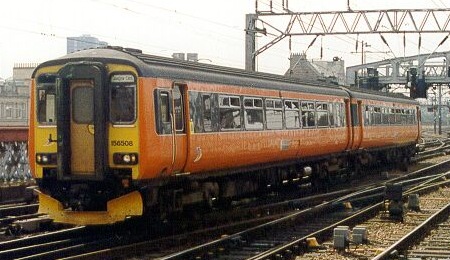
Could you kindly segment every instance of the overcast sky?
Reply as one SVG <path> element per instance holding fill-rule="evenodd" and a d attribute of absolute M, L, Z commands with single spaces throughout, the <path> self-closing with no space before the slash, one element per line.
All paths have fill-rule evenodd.
<path fill-rule="evenodd" d="M 199 52 L 199 58 L 204 62 L 240 68 L 244 68 L 245 36 L 245 14 L 255 12 L 255 0 L 89 0 L 70 1 L 66 0 L 15 0 L 2 3 L 0 18 L 0 77 L 5 78 L 12 76 L 13 63 L 40 63 L 66 54 L 66 37 L 88 34 L 114 45 L 141 49 L 146 53 L 169 57 L 173 52 Z M 403 35 L 387 35 L 386 39 L 389 43 L 391 50 L 384 44 L 378 35 L 359 35 L 358 40 L 368 42 L 371 47 L 367 47 L 367 62 L 396 57 L 414 55 L 418 53 L 418 35 L 407 35 L 407 48 L 403 48 Z M 354 54 L 357 35 L 339 36 L 330 36 L 320 37 L 307 53 L 309 59 L 320 59 L 320 46 L 323 46 L 323 60 L 330 60 L 336 56 L 344 59 L 346 67 L 361 63 L 361 54 Z M 350 0 L 350 7 L 355 10 L 379 9 L 450 8 L 450 0 Z M 259 72 L 285 73 L 289 65 L 289 51 L 287 41 L 283 41 L 260 55 L 257 64 Z M 294 11 L 338 11 L 347 9 L 347 0 L 289 0 L 290 8 Z M 434 51 L 446 34 L 422 35 L 422 53 Z M 304 52 L 314 37 L 294 37 L 291 52 Z M 448 51 L 450 46 L 449 41 L 435 51 Z M 271 38 L 266 37 L 258 37 L 258 47 Z M 267 7 L 268 0 L 259 0 L 259 8 Z M 276 8 L 282 0 L 273 0 Z"/>

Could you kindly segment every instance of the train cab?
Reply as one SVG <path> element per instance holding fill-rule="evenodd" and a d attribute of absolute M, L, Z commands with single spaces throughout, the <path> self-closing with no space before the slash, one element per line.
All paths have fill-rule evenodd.
<path fill-rule="evenodd" d="M 32 107 L 30 130 L 30 161 L 32 161 L 34 175 L 40 187 L 40 213 L 50 213 L 55 221 L 83 224 L 84 218 L 95 223 L 115 222 L 131 215 L 142 215 L 142 199 L 138 191 L 133 191 L 133 179 L 138 176 L 139 152 L 139 122 L 137 114 L 138 110 L 138 73 L 135 67 L 118 61 L 69 61 L 62 59 L 41 64 L 34 73 L 31 101 Z M 123 210 L 123 205 L 132 201 L 134 206 Z M 72 219 L 71 212 L 85 212 L 77 215 L 77 220 Z"/>

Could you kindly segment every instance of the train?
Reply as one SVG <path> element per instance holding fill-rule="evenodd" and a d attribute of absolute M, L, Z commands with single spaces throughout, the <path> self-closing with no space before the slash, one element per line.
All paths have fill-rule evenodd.
<path fill-rule="evenodd" d="M 38 185 L 39 212 L 47 214 L 56 222 L 79 225 L 104 225 L 122 222 L 133 217 L 162 217 L 178 212 L 191 205 L 214 206 L 248 196 L 255 196 L 286 185 L 307 182 L 313 187 L 322 187 L 334 175 L 362 172 L 367 165 L 407 165 L 416 152 L 421 127 L 419 103 L 400 94 L 389 94 L 339 86 L 328 82 L 294 78 L 144 54 L 141 50 L 119 47 L 106 47 L 80 51 L 40 64 L 32 74 L 30 103 L 29 156 L 31 171 Z"/>

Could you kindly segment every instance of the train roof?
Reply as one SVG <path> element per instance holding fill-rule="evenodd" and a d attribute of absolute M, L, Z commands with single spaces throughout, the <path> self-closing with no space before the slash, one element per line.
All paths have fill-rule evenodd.
<path fill-rule="evenodd" d="M 419 105 L 419 102 L 404 95 L 400 93 L 388 93 L 376 91 L 357 88 L 351 87 L 345 87 L 350 94 L 351 97 L 362 99 L 377 100 L 377 101 L 392 102 L 409 104 L 414 105 Z"/>
<path fill-rule="evenodd" d="M 286 91 L 295 91 L 319 94 L 323 94 L 346 97 L 351 96 L 370 99 L 406 103 L 415 103 L 415 101 L 405 97 L 395 96 L 374 91 L 370 92 L 358 89 L 344 88 L 332 83 L 324 81 L 313 81 L 295 78 L 291 78 L 280 75 L 266 73 L 254 72 L 228 67 L 212 65 L 196 62 L 178 60 L 170 58 L 144 54 L 140 50 L 117 47 L 108 47 L 102 48 L 90 49 L 72 53 L 57 59 L 48 61 L 40 64 L 33 74 L 33 78 L 40 67 L 62 64 L 69 62 L 82 61 L 118 62 L 135 66 L 140 76 L 149 77 L 170 78 L 182 81 L 192 80 L 196 81 L 222 84 L 243 86 Z"/>

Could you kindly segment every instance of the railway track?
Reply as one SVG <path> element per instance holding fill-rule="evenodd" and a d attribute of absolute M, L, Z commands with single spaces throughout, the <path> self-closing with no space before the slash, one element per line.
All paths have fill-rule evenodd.
<path fill-rule="evenodd" d="M 432 259 L 439 259 L 446 255 L 450 257 L 449 247 L 444 245 L 448 242 L 448 229 L 445 229 L 445 223 L 436 227 L 436 223 L 446 220 L 447 224 L 450 223 L 448 218 L 450 211 L 450 188 L 448 188 L 438 190 L 421 198 L 421 210 L 416 212 L 408 212 L 406 215 L 407 219 L 396 228 L 398 238 L 394 243 L 387 247 L 379 254 L 372 259 L 376 260 L 398 258 L 402 255 L 403 258 L 406 254 L 409 257 L 420 257 L 419 259 L 423 259 L 422 257 L 436 257 Z M 432 231 L 436 231 L 422 242 L 415 246 L 415 250 L 405 251 L 406 249 L 414 245 L 419 238 Z"/>
<path fill-rule="evenodd" d="M 405 252 L 402 254 L 408 257 L 422 259 L 426 258 L 439 259 L 450 259 L 450 250 L 449 252 L 450 245 L 449 241 L 450 233 L 450 218 L 445 219 L 442 215 L 450 216 L 449 209 L 450 205 L 448 203 L 447 206 L 440 211 L 436 213 L 435 218 L 431 219 L 428 224 L 424 224 L 422 234 L 428 234 L 424 239 L 412 246 Z M 446 220 L 440 222 L 443 218 Z"/>
<path fill-rule="evenodd" d="M 223 237 L 225 245 L 238 245 L 245 246 L 246 241 L 251 241 L 242 236 L 232 239 L 237 234 L 241 234 L 243 229 L 251 229 L 260 224 L 267 225 L 265 233 L 270 237 L 258 241 L 255 245 L 260 245 L 265 250 L 270 243 L 262 244 L 271 237 L 273 227 L 266 223 L 271 222 L 276 222 L 280 219 L 299 219 L 294 216 L 286 217 L 286 211 L 291 211 L 297 210 L 294 214 L 298 214 L 300 219 L 305 220 L 313 219 L 320 211 L 313 211 L 305 214 L 306 210 L 298 210 L 302 208 L 313 207 L 324 201 L 329 201 L 326 205 L 333 205 L 330 207 L 339 211 L 334 212 L 335 217 L 328 221 L 324 219 L 317 221 L 328 223 L 330 227 L 339 220 L 336 220 L 355 212 L 346 210 L 342 203 L 350 201 L 355 205 L 362 207 L 359 200 L 379 200 L 382 195 L 383 187 L 376 187 L 372 184 L 366 186 L 367 192 L 357 195 L 364 199 L 351 199 L 348 194 L 355 192 L 355 189 L 342 190 L 332 193 L 315 196 L 316 202 L 310 197 L 274 203 L 270 206 L 265 205 L 248 207 L 244 206 L 238 209 L 234 209 L 236 217 L 223 217 L 223 213 L 221 220 L 208 217 L 208 221 L 202 221 L 206 228 L 195 231 L 187 231 L 180 227 L 171 226 L 164 230 L 160 230 L 157 234 L 151 234 L 154 230 L 148 230 L 143 233 L 129 228 L 128 232 L 123 232 L 127 228 L 116 229 L 112 228 L 99 231 L 91 228 L 89 232 L 72 236 L 70 231 L 67 235 L 55 236 L 58 238 L 47 237 L 43 234 L 37 235 L 38 239 L 28 243 L 21 242 L 20 238 L 9 241 L 6 247 L 0 244 L 0 259 L 6 259 L 15 258 L 20 255 L 24 259 L 52 259 L 58 257 L 64 257 L 78 259 L 96 259 L 110 256 L 119 259 L 124 259 L 138 255 L 143 255 L 147 258 L 164 257 L 175 253 L 183 248 L 193 247 L 200 241 L 208 241 L 213 237 L 220 237 L 224 234 L 235 234 Z M 449 167 L 450 162 L 445 162 L 435 166 L 426 168 L 411 174 L 395 178 L 398 182 L 413 176 L 423 176 L 439 168 L 444 169 Z M 281 224 L 289 228 L 295 227 L 298 232 L 295 237 L 299 237 L 304 233 L 311 232 L 307 230 L 300 230 L 303 225 L 296 226 L 292 224 Z M 226 246 L 220 246 L 218 251 L 227 251 Z M 325 204 L 319 206 L 315 206 L 315 210 L 325 208 Z M 163 238 L 162 234 L 180 234 Z M 191 222 L 182 221 L 185 226 L 191 226 Z M 338 201 L 332 202 L 332 198 L 343 197 Z M 214 250 L 206 250 L 207 255 L 217 251 Z M 228 218 L 228 222 L 222 222 L 224 218 Z M 250 216 L 247 220 L 241 216 Z M 179 259 L 188 259 L 181 255 Z M 278 243 L 284 239 L 277 238 Z M 321 228 L 314 226 L 315 231 Z M 29 237 L 37 236 L 30 233 Z M 65 235 L 65 230 L 60 232 Z M 293 233 L 288 236 L 293 238 Z M 209 246 L 215 243 L 209 242 Z M 193 253 L 197 256 L 202 255 Z"/>
<path fill-rule="evenodd" d="M 77 227 L 54 231 L 36 235 L 24 237 L 2 242 L 0 242 L 0 259 L 30 259 L 31 256 L 36 256 L 43 252 L 51 256 L 50 252 L 57 250 L 59 248 L 66 248 L 77 242 L 88 241 L 91 236 L 85 227 L 81 226 L 82 227 Z"/>
<path fill-rule="evenodd" d="M 142 255 L 142 259 L 223 259 L 275 259 L 276 255 L 286 257 L 298 253 L 305 243 L 306 238 L 313 236 L 318 237 L 329 234 L 333 227 L 359 222 L 363 219 L 369 218 L 368 213 L 363 213 L 354 206 L 361 208 L 383 198 L 384 187 L 369 187 L 364 193 L 357 193 L 324 203 L 314 207 L 283 216 L 275 220 L 270 220 L 259 226 L 250 228 L 232 235 L 226 235 L 213 241 L 209 240 L 202 244 L 192 245 L 192 244 L 208 237 L 220 237 L 220 234 L 231 234 L 230 229 L 225 229 L 212 234 L 212 230 L 207 230 L 202 233 L 185 234 L 173 237 L 111 248 L 73 257 L 73 259 L 97 259 L 101 257 L 113 257 L 117 259 L 125 259 L 131 257 L 141 259 L 135 255 Z M 450 166 L 448 160 L 447 162 L 412 173 L 409 176 L 421 176 L 440 168 L 441 170 Z M 402 180 L 408 178 L 402 176 L 396 180 L 403 181 L 405 186 L 417 186 L 418 181 L 424 181 L 422 177 L 417 178 L 415 182 Z M 379 211 L 379 205 L 370 207 L 372 215 Z M 346 202 L 352 202 L 354 209 L 345 209 Z M 192 237 L 197 237 L 193 242 Z M 133 252 L 132 256 L 128 252 Z"/>
<path fill-rule="evenodd" d="M 241 232 L 230 238 L 225 238 L 214 246 L 210 244 L 205 244 L 166 256 L 160 257 L 162 259 L 220 259 L 224 258 L 231 259 L 294 259 L 294 256 L 299 254 L 307 247 L 308 239 L 315 238 L 320 240 L 332 234 L 333 229 L 339 226 L 354 226 L 380 212 L 380 203 L 373 206 L 369 204 L 359 204 L 359 207 L 369 206 L 362 210 L 347 210 L 343 207 L 337 207 L 334 201 L 322 208 L 315 208 L 306 215 L 296 214 L 286 217 L 286 219 L 266 224 L 251 231 Z M 352 200 L 352 197 L 347 197 L 346 201 Z M 382 234 L 386 237 L 386 232 Z M 326 257 L 322 259 L 330 259 Z"/>
<path fill-rule="evenodd" d="M 328 200 L 341 194 L 347 193 L 350 191 L 340 191 L 327 194 L 316 196 L 316 202 L 310 199 L 306 198 L 296 200 L 285 203 L 275 203 L 272 207 L 264 206 L 238 209 L 233 215 L 252 215 L 253 217 L 247 220 L 241 220 L 239 223 L 227 224 L 221 227 L 215 226 L 192 232 L 185 232 L 179 235 L 163 238 L 151 239 L 162 236 L 157 234 L 175 233 L 181 230 L 170 226 L 151 235 L 144 233 L 134 230 L 136 225 L 129 223 L 124 225 L 132 228 L 120 227 L 111 227 L 106 233 L 102 231 L 99 236 L 89 236 L 94 231 L 88 232 L 84 232 L 75 239 L 69 238 L 67 236 L 72 236 L 70 231 L 66 236 L 62 237 L 57 236 L 58 240 L 54 239 L 52 234 L 50 238 L 42 235 L 36 239 L 32 240 L 25 245 L 19 240 L 8 242 L 9 249 L 4 252 L 0 250 L 0 259 L 10 259 L 10 257 L 20 255 L 22 259 L 52 259 L 56 257 L 64 256 L 70 259 L 72 255 L 75 259 L 89 256 L 90 252 L 102 250 L 106 247 L 119 248 L 126 244 L 139 244 L 143 241 L 152 240 L 156 249 L 160 244 L 168 245 L 170 244 L 176 247 L 183 240 L 187 242 L 194 236 L 202 236 L 207 239 L 214 235 L 218 236 L 225 231 L 240 230 L 276 219 L 283 215 L 275 213 L 278 211 L 286 211 L 286 208 L 299 207 L 319 203 L 319 201 Z M 105 255 L 99 256 L 95 252 L 93 259 L 103 258 Z M 216 222 L 220 220 L 210 220 L 208 222 Z M 0 242 L 0 248 L 5 247 Z M 130 233 L 123 232 L 128 229 Z M 260 215 L 256 219 L 254 215 Z M 145 247 L 148 247 L 148 243 L 145 243 Z M 85 253 L 84 257 L 79 255 Z M 270 215 L 266 211 L 271 211 Z M 53 250 L 48 250 L 50 246 Z M 268 215 L 262 214 L 263 211 Z M 93 233 L 99 233 L 97 230 Z"/>
<path fill-rule="evenodd" d="M 335 243 L 332 238 L 329 239 L 322 244 L 320 250 L 310 249 L 302 251 L 299 255 L 302 259 L 334 259 L 338 260 L 343 259 L 349 260 L 354 259 L 371 259 L 375 260 L 386 259 L 425 259 L 423 258 L 415 258 L 410 254 L 405 254 L 405 249 L 420 237 L 423 237 L 424 231 L 438 219 L 442 219 L 443 216 L 447 216 L 450 211 L 450 191 L 449 187 L 439 188 L 443 183 L 434 184 L 412 192 L 427 193 L 420 196 L 421 211 L 411 210 L 404 214 L 403 221 L 387 218 L 387 212 L 382 210 L 378 212 L 375 216 L 357 225 L 368 230 L 366 242 L 362 244 L 352 244 L 351 242 L 346 250 L 336 250 Z M 428 259 L 442 259 L 440 258 L 425 258 Z M 445 181 L 448 187 L 449 182 Z M 434 189 L 434 191 L 429 190 Z"/>

